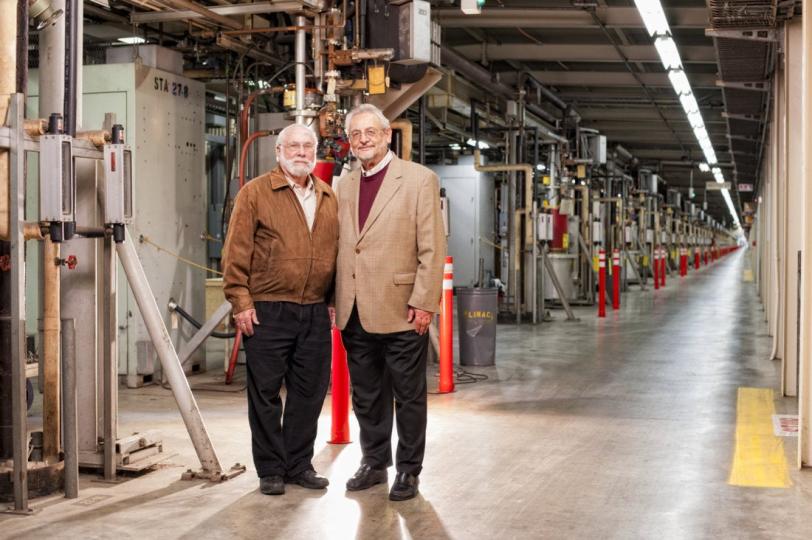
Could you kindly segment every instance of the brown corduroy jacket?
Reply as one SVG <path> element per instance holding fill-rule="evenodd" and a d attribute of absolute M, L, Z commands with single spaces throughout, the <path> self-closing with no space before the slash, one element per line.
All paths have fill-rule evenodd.
<path fill-rule="evenodd" d="M 317 207 L 312 232 L 308 228 L 302 207 L 281 169 L 277 167 L 272 171 L 255 178 L 241 189 L 236 199 L 223 252 L 224 292 L 235 313 L 254 308 L 254 301 L 281 301 L 309 304 L 325 301 L 333 288 L 338 242 L 337 199 L 328 184 L 312 176 L 317 199 Z"/>

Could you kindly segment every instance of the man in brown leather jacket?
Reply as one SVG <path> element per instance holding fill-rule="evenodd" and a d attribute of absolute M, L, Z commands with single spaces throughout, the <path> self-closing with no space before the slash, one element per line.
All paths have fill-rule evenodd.
<path fill-rule="evenodd" d="M 311 175 L 315 162 L 317 140 L 315 134 L 305 126 L 293 125 L 281 130 L 276 148 L 279 167 L 248 182 L 239 192 L 231 218 L 223 254 L 225 295 L 232 305 L 237 328 L 245 337 L 249 419 L 252 436 L 252 451 L 262 493 L 273 495 L 284 494 L 286 481 L 312 489 L 325 489 L 328 480 L 316 474 L 311 463 L 318 419 L 326 393 L 330 375 L 331 348 L 330 319 L 325 301 L 332 292 L 338 239 L 337 200 L 330 186 Z M 286 389 L 284 413 L 279 393 L 284 382 Z"/>

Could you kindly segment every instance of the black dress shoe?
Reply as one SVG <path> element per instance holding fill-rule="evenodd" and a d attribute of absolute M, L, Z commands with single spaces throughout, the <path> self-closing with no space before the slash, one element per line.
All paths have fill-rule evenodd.
<path fill-rule="evenodd" d="M 282 495 L 285 491 L 284 481 L 282 476 L 278 475 L 271 475 L 260 478 L 260 492 L 267 495 Z"/>
<path fill-rule="evenodd" d="M 403 472 L 399 472 L 396 477 L 389 494 L 389 499 L 393 501 L 403 501 L 411 499 L 417 495 L 418 491 L 419 478 L 417 476 Z"/>
<path fill-rule="evenodd" d="M 346 482 L 346 489 L 349 491 L 358 491 L 367 489 L 375 485 L 387 482 L 388 477 L 386 469 L 375 469 L 366 464 L 362 464 L 352 477 Z"/>
<path fill-rule="evenodd" d="M 317 490 L 318 489 L 324 489 L 330 484 L 327 478 L 320 476 L 312 469 L 308 469 L 292 477 L 287 478 L 287 483 L 296 484 L 304 488 Z"/>

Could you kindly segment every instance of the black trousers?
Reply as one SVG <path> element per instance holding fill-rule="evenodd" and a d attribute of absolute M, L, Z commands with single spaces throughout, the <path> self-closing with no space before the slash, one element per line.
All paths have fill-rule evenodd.
<path fill-rule="evenodd" d="M 260 324 L 254 326 L 254 336 L 246 337 L 244 343 L 246 355 L 249 423 L 251 431 L 253 460 L 259 477 L 273 475 L 294 476 L 312 467 L 311 463 L 318 420 L 329 383 L 331 360 L 331 341 L 329 317 L 325 303 L 305 305 L 286 302 L 257 302 L 255 306 Z M 283 410 L 280 392 L 283 382 L 286 388 L 286 398 Z"/>
<path fill-rule="evenodd" d="M 393 398 L 398 437 L 396 460 L 397 471 L 416 475 L 421 472 L 424 454 L 427 413 L 426 361 L 429 335 L 420 336 L 414 330 L 385 334 L 373 334 L 365 331 L 354 308 L 342 336 L 348 356 L 348 363 L 353 390 L 352 397 L 353 408 L 361 429 L 360 439 L 363 455 L 363 462 L 374 468 L 384 468 L 392 465 L 391 441 L 393 418 Z"/>

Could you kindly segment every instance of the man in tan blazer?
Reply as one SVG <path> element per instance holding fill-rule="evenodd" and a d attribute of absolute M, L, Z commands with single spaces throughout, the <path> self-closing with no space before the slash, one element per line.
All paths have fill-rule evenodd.
<path fill-rule="evenodd" d="M 427 410 L 426 359 L 428 344 L 428 327 L 440 301 L 446 246 L 441 216 L 438 177 L 424 166 L 398 159 L 389 149 L 392 135 L 388 120 L 377 107 L 365 103 L 350 112 L 345 121 L 353 155 L 361 162 L 361 168 L 346 175 L 338 185 L 340 235 L 336 279 L 336 324 L 342 330 L 353 388 L 353 407 L 361 429 L 362 464 L 346 485 L 349 491 L 361 490 L 387 481 L 387 467 L 392 464 L 391 435 L 394 403 L 399 441 L 396 456 L 397 476 L 388 496 L 392 500 L 406 500 L 416 496 L 424 453 Z"/>

